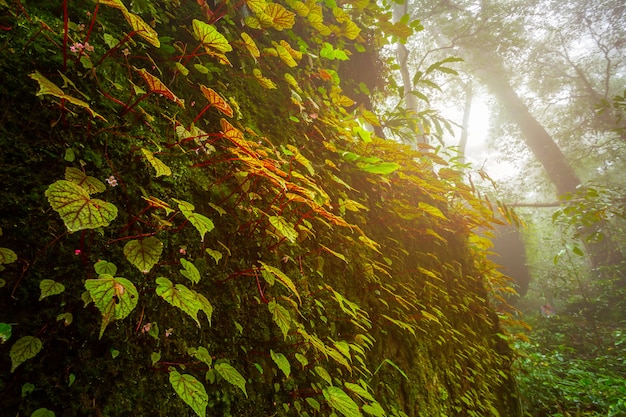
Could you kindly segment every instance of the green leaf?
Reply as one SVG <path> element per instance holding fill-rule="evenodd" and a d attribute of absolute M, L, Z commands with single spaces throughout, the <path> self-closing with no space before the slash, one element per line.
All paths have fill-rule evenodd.
<path fill-rule="evenodd" d="M 116 265 L 110 262 L 104 260 L 100 260 L 94 264 L 94 268 L 97 274 L 100 275 L 106 274 L 114 276 L 116 274 L 117 270 L 117 269 Z"/>
<path fill-rule="evenodd" d="M 224 36 L 213 26 L 196 19 L 194 19 L 192 24 L 195 35 L 207 52 L 211 53 L 214 52 L 223 53 L 232 51 L 232 47 Z"/>
<path fill-rule="evenodd" d="M 193 284 L 197 284 L 200 281 L 201 277 L 199 272 L 195 265 L 183 258 L 181 258 L 180 261 L 184 269 L 178 271 L 182 274 L 182 275 L 190 280 Z"/>
<path fill-rule="evenodd" d="M 263 267 L 266 271 L 270 272 L 277 278 L 280 283 L 294 293 L 298 299 L 301 305 L 301 299 L 299 294 L 294 284 L 291 279 L 280 270 L 261 261 L 259 262 Z"/>
<path fill-rule="evenodd" d="M 170 372 L 169 379 L 170 383 L 176 392 L 185 403 L 191 407 L 198 416 L 202 417 L 206 417 L 206 408 L 208 404 L 208 397 L 204 385 L 191 375 L 187 374 L 181 374 L 174 370 Z"/>
<path fill-rule="evenodd" d="M 66 312 L 58 315 L 57 314 L 56 320 L 59 321 L 63 321 L 63 322 L 65 326 L 69 326 L 73 321 L 73 317 L 72 313 Z"/>
<path fill-rule="evenodd" d="M 52 208 L 59 214 L 65 225 L 70 232 L 87 229 L 92 229 L 108 226 L 111 221 L 117 217 L 117 209 L 113 204 L 97 199 L 91 199 L 88 192 L 80 186 L 70 181 L 64 180 L 59 180 L 50 185 L 46 191 L 45 194 Z"/>
<path fill-rule="evenodd" d="M 153 266 L 159 261 L 163 248 L 163 243 L 155 237 L 148 237 L 141 240 L 133 240 L 128 242 L 124 247 L 123 251 L 126 258 L 130 262 L 144 274 L 148 273 Z"/>
<path fill-rule="evenodd" d="M 242 375 L 233 367 L 227 363 L 223 362 L 215 364 L 214 368 L 217 373 L 228 382 L 237 387 L 241 389 L 244 393 L 246 397 L 248 397 L 245 386 L 246 382 Z"/>
<path fill-rule="evenodd" d="M 15 252 L 12 250 L 7 248 L 1 247 L 0 248 L 0 265 L 3 264 L 7 264 L 15 262 L 17 260 L 17 256 Z"/>
<path fill-rule="evenodd" d="M 0 323 L 0 344 L 2 344 L 9 340 L 12 334 L 12 327 L 10 324 L 4 323 Z"/>
<path fill-rule="evenodd" d="M 276 364 L 278 367 L 285 375 L 288 378 L 290 375 L 291 370 L 289 361 L 288 360 L 284 354 L 280 353 L 276 353 L 272 350 L 270 350 L 270 355 L 272 359 Z"/>
<path fill-rule="evenodd" d="M 46 297 L 63 293 L 65 289 L 64 285 L 60 283 L 50 279 L 44 279 L 40 282 L 40 286 L 41 294 L 38 301 L 40 301 Z"/>
<path fill-rule="evenodd" d="M 127 317 L 137 304 L 138 300 L 138 293 L 136 288 L 129 280 L 119 277 L 114 278 L 112 275 L 104 274 L 97 279 L 89 279 L 85 281 L 85 287 L 88 291 L 96 306 L 100 311 L 103 317 L 99 338 L 101 338 L 105 329 L 110 322 Z"/>
<path fill-rule="evenodd" d="M 326 369 L 320 366 L 315 366 L 314 370 L 320 377 L 330 385 L 332 385 L 332 379 L 330 375 Z"/>
<path fill-rule="evenodd" d="M 370 393 L 360 385 L 348 382 L 343 383 L 347 389 L 352 392 L 356 394 L 360 397 L 366 400 L 371 401 L 375 401 L 375 400 L 371 393 Z"/>
<path fill-rule="evenodd" d="M 199 348 L 190 348 L 189 351 L 190 355 L 201 361 L 210 367 L 212 364 L 212 358 L 210 354 L 206 348 L 202 346 L 197 347 Z"/>
<path fill-rule="evenodd" d="M 204 311 L 210 324 L 211 324 L 211 321 L 213 309 L 212 305 L 208 300 L 208 299 L 201 294 L 200 294 L 195 291 L 191 290 L 194 294 L 196 298 L 199 302 L 201 306 L 200 310 Z"/>
<path fill-rule="evenodd" d="M 269 221 L 279 233 L 281 235 L 287 239 L 291 242 L 295 242 L 298 236 L 298 232 L 297 232 L 292 224 L 288 222 L 281 216 L 270 216 Z"/>
<path fill-rule="evenodd" d="M 194 212 L 195 208 L 192 204 L 181 200 L 173 199 L 178 203 L 178 207 L 181 212 L 190 223 L 197 229 L 200 234 L 202 243 L 204 241 L 204 237 L 206 233 L 212 231 L 214 228 L 214 224 L 210 219 L 203 215 Z"/>
<path fill-rule="evenodd" d="M 103 192 L 106 190 L 105 184 L 96 178 L 87 175 L 81 170 L 77 168 L 71 167 L 67 167 L 65 171 L 65 179 L 76 184 L 80 186 L 89 194 L 93 194 Z"/>
<path fill-rule="evenodd" d="M 151 355 L 151 363 L 153 366 L 159 362 L 161 358 L 161 353 L 159 352 L 152 352 Z"/>
<path fill-rule="evenodd" d="M 272 299 L 268 304 L 268 308 L 272 316 L 273 321 L 277 324 L 283 334 L 285 340 L 286 340 L 290 327 L 291 319 L 290 315 L 287 309 L 277 303 Z"/>
<path fill-rule="evenodd" d="M 362 410 L 367 413 L 374 416 L 379 417 L 386 417 L 387 415 L 386 413 L 379 403 L 375 401 L 372 402 L 364 405 L 363 404 Z M 496 415 L 498 414 L 493 414 Z"/>
<path fill-rule="evenodd" d="M 359 164 L 359 168 L 367 172 L 377 174 L 389 174 L 399 169 L 400 165 L 394 162 L 383 162 L 376 164 Z"/>
<path fill-rule="evenodd" d="M 32 413 L 30 417 L 55 417 L 55 413 L 53 411 L 49 410 L 46 408 L 39 408 Z"/>
<path fill-rule="evenodd" d="M 319 402 L 313 398 L 311 397 L 307 397 L 305 400 L 313 409 L 319 412 L 320 412 L 321 406 Z"/>
<path fill-rule="evenodd" d="M 205 250 L 215 261 L 217 265 L 222 258 L 222 254 L 219 251 L 208 248 L 205 249 Z"/>
<path fill-rule="evenodd" d="M 154 156 L 153 152 L 150 151 L 144 148 L 141 149 L 141 150 L 148 161 L 156 171 L 156 177 L 163 176 L 163 175 L 167 176 L 171 176 L 172 172 L 170 168 L 164 163 L 160 160 Z"/>
<path fill-rule="evenodd" d="M 307 358 L 303 355 L 299 353 L 296 353 L 295 356 L 296 360 L 298 360 L 304 369 L 308 364 L 309 363 Z"/>
<path fill-rule="evenodd" d="M 36 356 L 41 350 L 43 346 L 41 341 L 39 338 L 32 336 L 24 336 L 16 341 L 10 350 L 10 356 L 12 364 L 11 373 L 23 362 Z"/>
<path fill-rule="evenodd" d="M 333 386 L 324 388 L 323 393 L 324 396 L 331 408 L 337 411 L 346 417 L 357 417 L 362 415 L 357 404 L 340 388 Z"/>
<path fill-rule="evenodd" d="M 204 309 L 201 303 L 197 298 L 196 293 L 190 290 L 182 284 L 178 284 L 174 285 L 168 278 L 160 277 L 156 279 L 157 286 L 156 293 L 173 306 L 179 308 L 193 318 L 200 327 L 200 323 L 197 317 L 198 310 Z"/>

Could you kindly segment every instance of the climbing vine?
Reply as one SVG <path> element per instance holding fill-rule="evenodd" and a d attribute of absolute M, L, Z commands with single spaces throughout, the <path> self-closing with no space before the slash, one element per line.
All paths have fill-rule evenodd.
<path fill-rule="evenodd" d="M 206 1 L 140 0 L 57 1 L 39 5 L 0 1 L 8 26 L 2 30 L 2 63 L 8 107 L 1 145 L 11 191 L 2 197 L 2 299 L 0 364 L 9 371 L 1 383 L 6 410 L 29 415 L 127 415 L 306 415 L 381 416 L 430 415 L 516 415 L 509 373 L 512 357 L 494 309 L 499 292 L 508 290 L 484 256 L 489 244 L 477 234 L 492 221 L 492 209 L 464 179 L 463 167 L 456 166 L 434 146 L 424 145 L 416 149 L 388 141 L 371 131 L 385 124 L 365 103 L 354 102 L 341 75 L 355 54 L 375 54 L 377 46 L 413 30 L 405 23 L 390 24 L 390 9 L 371 1 L 226 1 L 212 8 Z"/>

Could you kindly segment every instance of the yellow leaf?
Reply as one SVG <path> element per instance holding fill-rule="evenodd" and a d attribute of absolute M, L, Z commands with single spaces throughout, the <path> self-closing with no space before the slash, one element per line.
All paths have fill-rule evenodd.
<path fill-rule="evenodd" d="M 341 30 L 341 34 L 350 40 L 353 40 L 357 38 L 360 33 L 361 30 L 353 21 L 349 20 L 342 25 Z"/>
<path fill-rule="evenodd" d="M 145 40 L 152 45 L 158 48 L 160 47 L 160 42 L 158 38 L 158 33 L 149 25 L 138 16 L 134 14 L 129 12 L 125 9 L 121 9 L 127 21 L 135 32 Z"/>
<path fill-rule="evenodd" d="M 107 5 L 108 6 L 113 7 L 122 11 L 123 11 L 127 10 L 126 6 L 119 0 L 98 0 L 99 4 Z"/>
<path fill-rule="evenodd" d="M 259 262 L 265 270 L 273 274 L 280 283 L 294 293 L 298 299 L 301 305 L 301 299 L 296 287 L 291 279 L 279 269 L 265 263 L 259 260 Z"/>
<path fill-rule="evenodd" d="M 263 12 L 267 6 L 267 2 L 264 0 L 246 0 L 246 3 L 248 7 L 253 13 L 258 14 Z"/>
<path fill-rule="evenodd" d="M 99 118 L 106 122 L 107 121 L 104 117 L 93 111 L 87 103 L 74 97 L 68 95 L 56 85 L 37 71 L 28 75 L 30 78 L 38 82 L 40 88 L 36 95 L 38 96 L 47 95 L 51 95 L 61 99 L 63 99 L 75 105 L 83 108 L 90 113 L 91 116 Z"/>
<path fill-rule="evenodd" d="M 253 71 L 253 74 L 261 86 L 262 86 L 267 89 L 276 89 L 277 87 L 275 83 L 269 79 L 263 76 L 260 70 L 255 68 Z"/>
<path fill-rule="evenodd" d="M 333 14 L 335 18 L 335 19 L 338 23 L 342 23 L 350 20 L 350 18 L 341 7 L 334 7 L 333 10 Z"/>
<path fill-rule="evenodd" d="M 298 61 L 302 59 L 302 52 L 296 50 L 292 48 L 290 44 L 283 40 L 280 40 L 280 45 L 284 47 L 294 59 Z"/>
<path fill-rule="evenodd" d="M 440 209 L 429 204 L 423 202 L 419 202 L 418 205 L 418 209 L 423 211 L 433 216 L 440 218 L 444 220 L 448 220 L 446 216 L 442 213 Z"/>
<path fill-rule="evenodd" d="M 213 26 L 196 19 L 194 19 L 192 23 L 195 35 L 207 52 L 214 54 L 216 52 L 222 54 L 232 51 L 232 47 L 223 35 L 217 31 L 217 29 Z"/>
<path fill-rule="evenodd" d="M 156 158 L 152 152 L 144 148 L 141 149 L 148 162 L 153 166 L 156 172 L 156 177 L 164 175 L 169 176 L 172 174 L 171 169 L 165 164 L 157 158 Z"/>
<path fill-rule="evenodd" d="M 296 79 L 290 74 L 285 72 L 284 77 L 288 84 L 289 84 L 297 90 L 300 91 L 300 88 L 298 84 Z"/>
<path fill-rule="evenodd" d="M 291 29 L 295 22 L 295 13 L 289 11 L 281 5 L 276 3 L 269 3 L 265 9 L 264 13 L 271 17 L 272 23 L 272 27 L 277 30 L 281 31 L 284 29 Z"/>
<path fill-rule="evenodd" d="M 412 34 L 413 30 L 405 23 L 401 22 L 397 22 L 393 23 L 385 21 L 380 22 L 380 27 L 383 31 L 389 35 L 392 35 L 396 36 L 402 40 L 405 40 Z"/>
<path fill-rule="evenodd" d="M 213 90 L 203 85 L 200 85 L 201 90 L 204 95 L 212 106 L 216 108 L 221 112 L 229 117 L 233 117 L 233 110 L 223 97 Z"/>
<path fill-rule="evenodd" d="M 244 45 L 253 57 L 256 58 L 260 57 L 260 52 L 256 44 L 252 38 L 246 33 L 242 31 L 241 35 L 240 35 L 244 42 Z"/>
<path fill-rule="evenodd" d="M 303 17 L 307 17 L 310 11 L 310 10 L 306 4 L 301 1 L 297 0 L 291 0 L 293 1 L 288 1 L 287 3 L 295 12 L 298 16 Z"/>
<path fill-rule="evenodd" d="M 280 59 L 289 67 L 293 67 L 297 66 L 297 63 L 287 49 L 281 45 L 276 45 L 275 48 L 277 52 Z"/>

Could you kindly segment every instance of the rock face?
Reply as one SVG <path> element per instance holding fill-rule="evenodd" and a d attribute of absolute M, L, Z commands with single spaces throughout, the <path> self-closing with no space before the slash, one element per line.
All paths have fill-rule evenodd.
<path fill-rule="evenodd" d="M 4 9 L 0 92 L 4 100 L 0 139 L 0 247 L 1 251 L 0 326 L 1 409 L 13 416 L 44 408 L 61 415 L 226 415 L 520 416 L 510 371 L 513 358 L 493 302 L 499 285 L 477 232 L 490 223 L 493 213 L 462 180 L 463 172 L 427 145 L 418 150 L 379 138 L 362 127 L 377 120 L 375 114 L 355 107 L 336 71 L 349 45 L 356 52 L 385 39 L 373 29 L 386 11 L 375 5 L 332 6 L 295 2 L 277 3 L 249 2 L 250 16 L 242 17 L 240 6 L 226 3 L 211 9 L 204 2 L 142 1 L 65 2 L 61 1 Z"/>

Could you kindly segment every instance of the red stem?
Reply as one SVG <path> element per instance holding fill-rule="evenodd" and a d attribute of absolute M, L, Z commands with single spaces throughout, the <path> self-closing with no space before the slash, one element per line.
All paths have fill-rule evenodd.
<path fill-rule="evenodd" d="M 87 33 L 85 39 L 85 43 L 88 42 L 94 26 L 99 7 L 99 3 L 97 3 L 95 7 L 94 11 L 92 15 L 92 19 Z"/>

